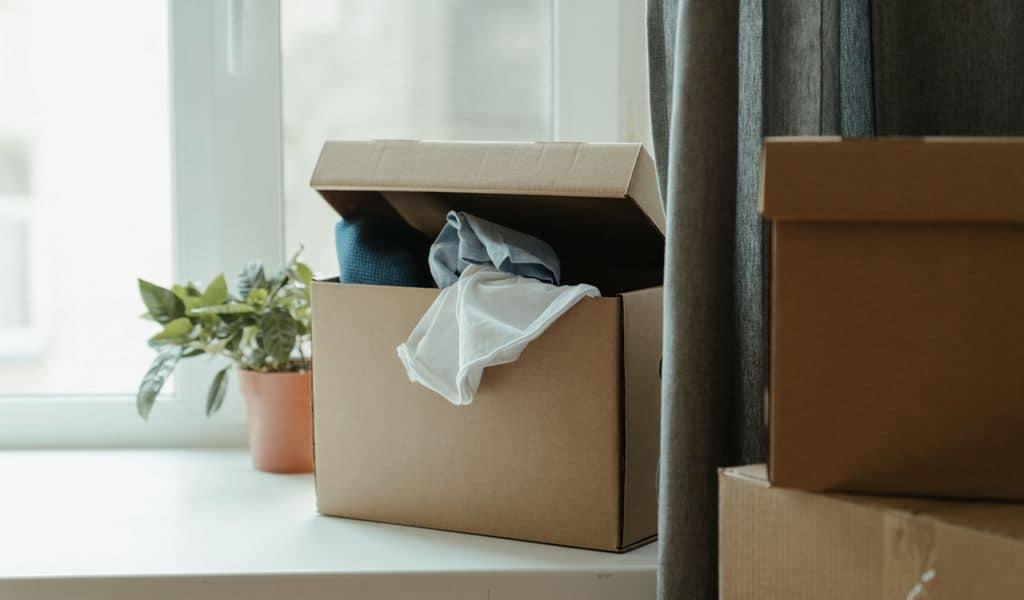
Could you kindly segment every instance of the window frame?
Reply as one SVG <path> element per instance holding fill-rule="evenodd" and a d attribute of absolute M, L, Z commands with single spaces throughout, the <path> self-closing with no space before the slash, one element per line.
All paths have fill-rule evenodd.
<path fill-rule="evenodd" d="M 25 292 L 28 300 L 27 324 L 20 326 L 11 326 L 0 328 L 0 360 L 15 362 L 36 357 L 43 351 L 48 326 L 42 319 L 38 308 L 45 297 L 43 282 L 36 274 L 41 272 L 40 260 L 41 252 L 40 241 L 35 223 L 37 210 L 31 193 L 24 194 L 0 194 L 0 223 L 22 224 L 25 228 L 25 241 L 29 264 L 27 273 L 28 279 L 28 288 Z"/>
<path fill-rule="evenodd" d="M 280 0 L 168 0 L 170 60 L 174 280 L 204 280 L 224 271 L 229 277 L 250 258 L 261 258 L 272 269 L 285 259 L 281 79 Z M 552 139 L 562 141 L 648 141 L 645 48 L 641 0 L 552 0 Z M 153 447 L 238 447 L 246 444 L 244 409 L 234 380 L 220 413 L 207 419 L 203 409 L 208 382 L 221 363 L 200 359 L 183 362 L 175 372 L 175 394 L 160 396 L 147 423 L 136 415 L 133 396 L 60 396 L 0 398 L 0 448 Z M 150 352 L 140 340 L 139 352 Z"/>
<path fill-rule="evenodd" d="M 230 277 L 250 258 L 262 258 L 271 269 L 283 263 L 279 18 L 277 1 L 168 0 L 173 240 L 174 280 L 206 280 L 223 271 Z M 147 447 L 235 447 L 245 445 L 245 417 L 237 385 L 232 384 L 221 412 L 207 419 L 203 405 L 209 380 L 222 363 L 198 359 L 181 363 L 175 373 L 175 394 L 162 394 L 147 422 L 136 414 L 133 395 L 32 396 L 0 398 L 0 448 Z M 140 339 L 139 352 L 151 352 Z"/>

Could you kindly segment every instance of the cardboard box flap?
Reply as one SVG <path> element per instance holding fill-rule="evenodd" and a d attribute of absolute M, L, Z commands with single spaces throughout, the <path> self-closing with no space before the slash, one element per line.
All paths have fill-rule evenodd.
<path fill-rule="evenodd" d="M 1024 138 L 853 138 L 766 138 L 762 160 L 761 208 L 765 217 L 774 220 L 807 221 L 891 221 L 914 222 L 1024 222 Z"/>
<path fill-rule="evenodd" d="M 662 287 L 629 292 L 622 295 L 622 312 L 624 444 L 623 485 L 622 546 L 626 547 L 648 538 L 657 528 L 657 470 L 660 446 L 660 364 L 662 346 L 660 342 L 663 327 Z"/>
<path fill-rule="evenodd" d="M 665 220 L 651 158 L 640 144 L 437 142 L 393 140 L 389 141 L 326 141 L 310 183 L 343 218 L 372 214 L 399 216 L 432 238 L 442 228 L 447 210 L 461 210 L 544 239 L 553 246 L 564 263 L 657 270 L 657 281 L 643 281 L 657 286 L 663 261 Z"/>

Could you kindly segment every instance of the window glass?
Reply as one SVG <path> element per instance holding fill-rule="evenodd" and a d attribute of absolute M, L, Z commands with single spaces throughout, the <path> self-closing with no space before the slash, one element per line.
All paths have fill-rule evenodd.
<path fill-rule="evenodd" d="M 304 244 L 308 261 L 319 273 L 337 273 L 332 237 L 336 215 L 307 186 L 323 140 L 388 138 L 490 140 L 550 140 L 552 127 L 552 7 L 551 0 L 344 0 L 304 0 L 281 4 L 286 215 L 286 238 L 289 248 Z"/>
<path fill-rule="evenodd" d="M 144 345 L 154 326 L 138 318 L 143 309 L 137 293 L 137 276 L 167 285 L 171 280 L 172 240 L 169 144 L 168 19 L 166 2 L 129 0 L 93 0 L 85 3 L 62 0 L 0 0 L 0 282 L 0 396 L 67 395 L 75 396 L 133 394 L 153 355 Z"/>

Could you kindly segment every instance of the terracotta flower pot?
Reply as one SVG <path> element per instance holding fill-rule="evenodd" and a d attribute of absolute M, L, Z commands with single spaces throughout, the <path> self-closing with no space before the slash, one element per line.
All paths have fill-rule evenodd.
<path fill-rule="evenodd" d="M 249 444 L 254 466 L 261 471 L 280 473 L 304 473 L 313 471 L 311 379 L 310 373 L 263 373 L 239 369 L 239 384 L 245 398 Z"/>

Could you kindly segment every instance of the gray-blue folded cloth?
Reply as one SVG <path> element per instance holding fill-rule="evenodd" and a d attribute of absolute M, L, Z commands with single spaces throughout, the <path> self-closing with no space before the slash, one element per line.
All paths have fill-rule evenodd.
<path fill-rule="evenodd" d="M 429 238 L 399 219 L 374 216 L 363 216 L 339 221 L 335 228 L 336 249 L 339 265 L 339 282 L 348 283 L 416 287 L 433 287 L 426 259 L 429 247 Z"/>
<path fill-rule="evenodd" d="M 537 238 L 462 212 L 450 211 L 447 215 L 447 222 L 428 252 L 430 272 L 438 287 L 444 288 L 455 283 L 463 270 L 474 264 L 491 264 L 500 271 L 532 278 L 556 285 L 560 282 L 560 266 L 558 258 L 551 246 Z"/>

